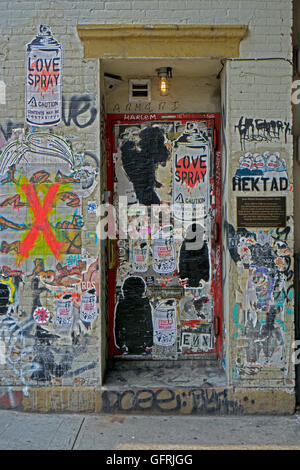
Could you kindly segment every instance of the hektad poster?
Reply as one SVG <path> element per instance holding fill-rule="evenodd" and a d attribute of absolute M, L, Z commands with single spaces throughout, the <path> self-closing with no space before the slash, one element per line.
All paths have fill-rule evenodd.
<path fill-rule="evenodd" d="M 62 97 L 62 50 L 61 46 L 52 35 L 50 28 L 45 25 L 40 25 L 40 31 L 34 39 L 27 45 L 26 56 L 26 81 L 25 104 L 25 114 L 26 122 L 34 126 L 48 126 L 58 124 L 61 119 Z"/>

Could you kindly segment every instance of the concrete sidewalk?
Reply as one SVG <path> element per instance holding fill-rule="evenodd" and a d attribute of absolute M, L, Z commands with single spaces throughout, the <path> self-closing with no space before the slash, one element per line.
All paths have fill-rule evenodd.
<path fill-rule="evenodd" d="M 126 450 L 132 451 L 143 450 L 194 450 L 271 449 L 300 449 L 300 416 L 299 412 L 291 416 L 265 416 L 217 417 L 137 415 L 79 414 L 40 414 L 9 410 L 0 410 L 0 450 Z"/>

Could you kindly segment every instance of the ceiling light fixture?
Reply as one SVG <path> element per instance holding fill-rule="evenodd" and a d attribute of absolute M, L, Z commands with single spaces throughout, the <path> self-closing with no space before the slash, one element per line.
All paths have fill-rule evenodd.
<path fill-rule="evenodd" d="M 159 80 L 160 95 L 165 97 L 168 93 L 169 87 L 169 81 L 168 79 L 172 78 L 172 68 L 170 67 L 161 67 L 157 69 L 156 69 L 160 82 Z"/>

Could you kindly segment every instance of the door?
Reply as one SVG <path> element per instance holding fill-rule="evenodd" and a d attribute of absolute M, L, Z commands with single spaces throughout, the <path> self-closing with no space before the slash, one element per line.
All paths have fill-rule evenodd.
<path fill-rule="evenodd" d="M 221 241 L 220 226 L 221 219 L 220 198 L 221 191 L 220 152 L 220 119 L 218 114 L 194 114 L 160 115 L 154 114 L 108 115 L 108 134 L 108 188 L 117 230 L 117 240 L 109 239 L 109 345 L 110 357 L 156 359 L 210 358 L 220 356 L 222 343 Z"/>

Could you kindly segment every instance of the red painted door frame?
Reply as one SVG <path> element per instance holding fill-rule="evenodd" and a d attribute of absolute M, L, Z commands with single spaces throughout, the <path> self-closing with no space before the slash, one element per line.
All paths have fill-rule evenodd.
<path fill-rule="evenodd" d="M 116 150 L 113 139 L 113 126 L 116 124 L 129 124 L 156 121 L 180 121 L 184 124 L 190 121 L 206 121 L 208 127 L 213 129 L 214 163 L 214 173 L 212 182 L 214 187 L 214 201 L 211 206 L 215 214 L 213 262 L 215 273 L 213 280 L 214 287 L 214 321 L 216 341 L 215 348 L 212 352 L 216 353 L 218 358 L 222 358 L 223 325 L 222 310 L 222 243 L 221 222 L 222 218 L 221 211 L 221 184 L 222 180 L 221 175 L 221 144 L 220 140 L 221 132 L 221 121 L 219 113 L 191 113 L 169 114 L 111 114 L 107 115 L 107 189 L 110 195 L 108 203 L 113 204 L 114 176 L 113 154 Z M 116 356 L 118 352 L 114 344 L 114 319 L 115 301 L 116 267 L 108 270 L 108 317 L 109 339 L 109 358 Z"/>

